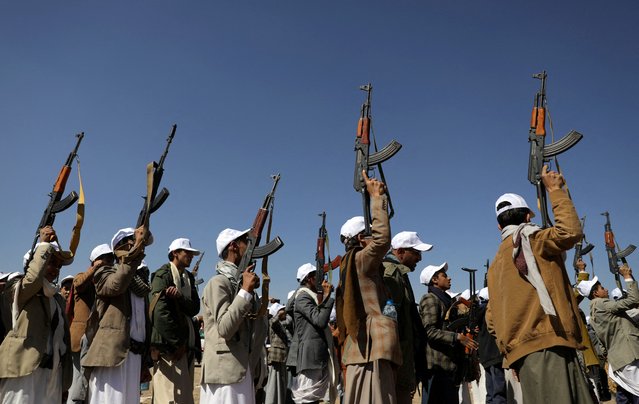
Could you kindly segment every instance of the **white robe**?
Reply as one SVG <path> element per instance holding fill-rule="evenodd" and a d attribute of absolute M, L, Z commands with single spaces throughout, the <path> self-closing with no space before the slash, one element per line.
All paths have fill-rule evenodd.
<path fill-rule="evenodd" d="M 244 379 L 240 382 L 233 384 L 224 385 L 220 384 L 208 384 L 204 383 L 201 385 L 200 404 L 255 404 L 255 390 L 253 384 L 253 378 L 250 371 L 250 368 L 247 368 L 246 375 Z"/>
<path fill-rule="evenodd" d="M 125 360 L 122 364 L 116 367 L 97 367 L 92 370 L 89 383 L 88 403 L 108 404 L 125 403 L 140 403 L 140 389 L 141 355 L 135 354 L 129 351 Z M 132 314 L 130 322 L 130 337 L 142 343 L 145 339 L 145 328 L 144 299 L 130 292 L 131 296 Z"/>

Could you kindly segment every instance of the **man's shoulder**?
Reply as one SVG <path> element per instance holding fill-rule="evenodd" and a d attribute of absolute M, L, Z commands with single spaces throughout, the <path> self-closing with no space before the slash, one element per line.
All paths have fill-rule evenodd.
<path fill-rule="evenodd" d="M 152 276 L 157 277 L 162 277 L 166 276 L 171 273 L 171 270 L 170 263 L 166 263 L 156 270 L 152 275 Z"/>

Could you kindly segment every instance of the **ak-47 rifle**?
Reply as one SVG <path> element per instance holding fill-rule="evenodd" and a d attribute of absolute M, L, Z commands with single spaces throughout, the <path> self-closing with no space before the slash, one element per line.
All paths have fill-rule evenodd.
<path fill-rule="evenodd" d="M 194 277 L 196 287 L 200 287 L 198 286 L 204 282 L 205 281 L 201 278 L 197 278 L 200 265 L 202 260 L 205 253 L 205 251 L 202 251 L 202 252 L 195 264 L 191 272 Z"/>
<path fill-rule="evenodd" d="M 323 292 L 322 283 L 324 279 L 324 274 L 327 273 L 330 275 L 332 270 L 339 267 L 341 260 L 341 256 L 338 255 L 335 259 L 331 261 L 330 256 L 330 251 L 328 248 L 328 237 L 325 224 L 326 218 L 326 211 L 318 215 L 322 217 L 322 224 L 319 230 L 316 252 L 316 291 L 318 295 L 318 303 L 323 302 Z M 328 250 L 328 264 L 326 261 L 325 249 Z"/>
<path fill-rule="evenodd" d="M 469 273 L 470 287 L 471 295 L 468 301 L 462 300 L 461 304 L 467 305 L 468 309 L 467 313 L 449 323 L 447 328 L 452 331 L 462 333 L 472 339 L 476 339 L 478 334 L 477 330 L 478 326 L 478 298 L 476 290 L 475 275 L 476 269 L 461 267 L 462 270 Z M 466 347 L 464 350 L 464 359 L 459 370 L 462 381 L 469 382 L 479 380 L 480 376 L 479 362 L 476 350 L 472 350 Z"/>
<path fill-rule="evenodd" d="M 176 131 L 177 125 L 174 124 L 168 137 L 165 149 L 158 163 L 154 161 L 147 165 L 147 196 L 144 197 L 145 201 L 141 210 L 137 221 L 136 228 L 145 225 L 148 227 L 150 215 L 159 209 L 168 197 L 170 192 L 165 188 L 162 188 L 158 193 L 158 191 L 164 170 L 163 166 L 171 144 Z"/>
<path fill-rule="evenodd" d="M 381 181 L 385 183 L 389 209 L 389 218 L 393 218 L 394 210 L 382 168 L 381 163 L 391 158 L 401 149 L 402 145 L 393 139 L 390 144 L 378 151 L 377 150 L 375 139 L 373 138 L 375 153 L 370 153 L 371 106 L 371 99 L 372 85 L 370 83 L 359 87 L 368 94 L 365 102 L 362 106 L 361 115 L 358 124 L 357 134 L 355 144 L 355 155 L 356 153 L 354 176 L 354 189 L 362 195 L 363 205 L 363 215 L 365 219 L 365 235 L 371 235 L 371 227 L 370 199 L 362 172 L 367 173 L 377 165 Z"/>
<path fill-rule="evenodd" d="M 552 158 L 570 149 L 582 139 L 583 135 L 575 130 L 571 130 L 568 134 L 556 142 L 545 145 L 545 139 L 546 133 L 545 124 L 547 104 L 546 99 L 546 81 L 547 75 L 545 70 L 542 73 L 534 74 L 533 78 L 541 80 L 541 86 L 535 97 L 532 113 L 529 133 L 530 153 L 528 171 L 528 178 L 532 185 L 536 186 L 538 205 L 541 213 L 542 227 L 545 228 L 552 226 L 549 216 L 547 201 L 546 190 L 542 182 L 541 177 L 543 167 Z"/>
<path fill-rule="evenodd" d="M 284 244 L 279 235 L 269 242 L 270 234 L 270 229 L 272 221 L 272 214 L 269 222 L 267 239 L 267 243 L 263 246 L 259 246 L 263 229 L 269 216 L 273 209 L 274 197 L 276 188 L 280 179 L 280 174 L 271 176 L 274 182 L 271 191 L 267 194 L 261 207 L 259 208 L 251 228 L 247 235 L 247 247 L 238 267 L 241 274 L 255 259 L 262 258 L 262 300 L 260 308 L 257 313 L 251 314 L 251 316 L 256 317 L 263 316 L 266 312 L 269 301 L 269 287 L 270 279 L 267 268 L 267 257 L 280 249 Z"/>
<path fill-rule="evenodd" d="M 582 231 L 583 237 L 579 241 L 574 247 L 575 251 L 573 259 L 573 267 L 576 273 L 578 273 L 579 269 L 577 265 L 579 260 L 585 255 L 589 253 L 593 250 L 595 246 L 589 243 L 585 239 L 585 235 L 584 231 L 585 227 L 585 215 L 581 220 Z M 584 242 L 586 245 L 584 246 Z"/>
<path fill-rule="evenodd" d="M 40 229 L 46 226 L 50 226 L 54 223 L 56 214 L 61 212 L 72 206 L 78 199 L 78 195 L 75 191 L 71 191 L 66 197 L 62 198 L 71 170 L 71 165 L 76 157 L 81 142 L 84 136 L 84 131 L 76 135 L 77 143 L 65 162 L 60 171 L 57 178 L 52 191 L 49 195 L 50 199 L 41 219 L 36 231 L 36 235 L 33 241 L 28 258 L 24 267 L 25 273 L 29 264 L 33 257 L 35 247 L 39 238 L 39 233 Z"/>
<path fill-rule="evenodd" d="M 610 271 L 613 273 L 617 287 L 621 290 L 623 290 L 619 274 L 619 260 L 622 264 L 627 265 L 626 257 L 636 250 L 636 246 L 631 244 L 623 250 L 617 252 L 617 246 L 614 235 L 612 231 L 611 225 L 609 217 L 609 212 L 606 211 L 601 214 L 606 217 L 605 231 L 604 236 Z"/>

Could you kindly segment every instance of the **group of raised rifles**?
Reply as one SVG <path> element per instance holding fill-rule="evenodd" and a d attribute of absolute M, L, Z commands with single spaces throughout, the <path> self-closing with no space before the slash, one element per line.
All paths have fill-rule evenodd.
<path fill-rule="evenodd" d="M 425 267 L 419 279 L 428 289 L 417 307 L 408 276 L 431 246 L 421 241 L 416 232 L 399 232 L 391 239 L 384 183 L 365 177 L 372 213 L 371 236 L 365 237 L 364 217 L 348 219 L 339 232 L 347 251 L 342 259 L 336 300 L 330 283 L 325 280 L 317 294 L 316 267 L 306 263 L 297 270 L 300 287 L 290 295 L 287 306 L 272 302 L 268 317 L 255 316 L 260 303 L 256 293 L 260 280 L 251 267 L 240 273 L 238 266 L 246 250 L 249 231 L 226 229 L 219 234 L 216 247 L 220 259 L 200 298 L 190 267 L 193 257 L 200 254 L 185 237 L 174 240 L 169 247 L 168 262 L 150 276 L 143 258 L 152 238 L 144 228 L 119 230 L 108 244 L 99 245 L 91 251 L 89 269 L 72 278 L 72 287 L 64 286 L 64 298 L 54 283 L 61 267 L 73 261 L 59 247 L 53 227 L 40 228 L 40 238 L 26 272 L 3 275 L 2 310 L 3 339 L 0 349 L 0 398 L 3 403 L 60 403 L 65 396 L 69 403 L 138 403 L 140 398 L 140 382 L 152 380 L 153 400 L 157 403 L 193 403 L 194 360 L 202 361 L 200 403 L 283 403 L 289 400 L 300 403 L 340 400 L 344 403 L 411 403 L 420 381 L 424 403 L 458 403 L 459 384 L 478 377 L 473 359 L 478 348 L 489 402 L 507 402 L 506 378 L 512 373 L 521 389 L 520 403 L 598 403 L 606 375 L 600 371 L 602 353 L 592 347 L 594 339 L 605 348 L 609 375 L 617 385 L 617 395 L 635 403 L 639 394 L 639 330 L 626 311 L 639 306 L 639 291 L 628 266 L 619 269 L 628 286 L 627 296 L 611 301 L 606 290 L 583 270 L 575 294 L 564 265 L 565 252 L 582 237 L 578 216 L 564 189 L 562 175 L 544 170 L 543 181 L 551 201 L 557 225 L 542 230 L 529 222 L 534 215 L 520 195 L 504 194 L 495 205 L 503 240 L 488 272 L 488 286 L 492 299 L 482 290 L 478 329 L 467 332 L 446 329 L 452 307 L 460 306 L 447 292 L 451 285 L 446 264 Z M 577 302 L 579 294 L 591 299 L 590 326 L 594 332 L 591 340 Z M 204 325 L 203 358 L 199 344 L 199 321 Z"/>
<path fill-rule="evenodd" d="M 300 266 L 297 272 L 299 287 L 290 293 L 286 307 L 273 299 L 265 316 L 268 276 L 263 277 L 262 299 L 256 294 L 261 284 L 252 259 L 266 257 L 284 244 L 278 239 L 277 247 L 257 246 L 271 203 L 268 197 L 251 230 L 224 229 L 215 241 L 219 262 L 200 296 L 191 267 L 193 257 L 201 254 L 186 237 L 173 240 L 168 249 L 168 262 L 151 274 L 143 259 L 153 239 L 148 226 L 155 198 L 166 199 L 158 190 L 159 178 L 148 177 L 149 191 L 137 227 L 118 230 L 109 243 L 96 246 L 91 252 L 89 269 L 73 277 L 59 290 L 56 283 L 61 267 L 73 263 L 73 254 L 61 248 L 52 225 L 64 189 L 57 183 L 32 249 L 24 256 L 25 271 L 1 276 L 0 403 L 140 403 L 140 383 L 151 381 L 153 403 L 194 403 L 194 362 L 201 362 L 200 403 L 349 403 L 412 403 L 420 394 L 422 403 L 458 403 L 461 384 L 485 382 L 486 403 L 593 403 L 608 399 L 606 374 L 616 385 L 617 402 L 639 403 L 639 331 L 630 311 L 639 306 L 639 289 L 626 263 L 617 270 L 626 283 L 628 294 L 609 299 L 608 291 L 585 271 L 585 263 L 578 259 L 578 282 L 573 288 L 564 264 L 566 251 L 582 241 L 584 231 L 561 174 L 538 166 L 538 188 L 548 193 L 556 225 L 540 227 L 530 223 L 534 214 L 521 195 L 506 193 L 496 201 L 495 212 L 502 241 L 487 273 L 487 287 L 465 299 L 450 295 L 451 280 L 447 275 L 447 264 L 425 266 L 419 280 L 427 288 L 418 305 L 408 276 L 432 246 L 421 241 L 415 231 L 402 231 L 391 237 L 390 220 L 392 209 L 380 166 L 381 181 L 368 176 L 368 169 L 391 157 L 401 145 L 368 155 L 370 84 L 358 131 L 355 188 L 364 197 L 364 215 L 346 220 L 339 233 L 346 250 L 339 265 L 339 280 L 336 290 L 322 275 L 327 270 L 320 260 Z M 577 304 L 584 296 L 591 300 L 589 325 Z M 165 153 L 154 171 L 160 175 Z M 203 331 L 203 347 L 200 343 L 200 327 Z"/>

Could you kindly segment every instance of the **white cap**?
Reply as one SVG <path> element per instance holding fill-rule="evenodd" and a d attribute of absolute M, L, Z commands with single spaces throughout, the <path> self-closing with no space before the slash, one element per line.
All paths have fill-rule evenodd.
<path fill-rule="evenodd" d="M 97 258 L 103 255 L 108 254 L 112 254 L 113 252 L 111 246 L 107 244 L 103 244 L 96 246 L 91 252 L 89 258 L 91 263 L 97 259 Z"/>
<path fill-rule="evenodd" d="M 614 288 L 610 293 L 610 297 L 615 300 L 622 298 L 623 294 L 621 290 L 618 288 Z"/>
<path fill-rule="evenodd" d="M 273 303 L 269 308 L 269 314 L 273 317 L 275 317 L 280 310 L 285 309 L 285 306 L 279 303 Z"/>
<path fill-rule="evenodd" d="M 469 289 L 466 289 L 461 293 L 461 297 L 466 300 L 469 300 L 471 296 L 471 293 Z"/>
<path fill-rule="evenodd" d="M 118 230 L 111 240 L 111 248 L 115 250 L 115 247 L 119 242 L 125 238 L 132 236 L 136 233 L 134 228 L 124 228 L 119 230 Z M 152 244 L 154 239 L 152 235 L 149 235 L 149 237 L 146 245 L 148 246 Z"/>
<path fill-rule="evenodd" d="M 6 282 L 8 282 L 18 277 L 20 277 L 24 276 L 24 273 L 20 272 L 12 272 L 4 275 L 6 275 Z"/>
<path fill-rule="evenodd" d="M 346 221 L 342 226 L 340 230 L 340 234 L 346 238 L 351 238 L 362 232 L 365 228 L 364 216 L 356 216 Z"/>
<path fill-rule="evenodd" d="M 73 256 L 68 257 L 64 256 L 66 257 L 63 257 L 63 261 L 62 266 L 69 265 L 73 262 Z M 23 266 L 26 266 L 28 260 L 32 250 L 28 250 L 23 257 Z M 59 245 L 56 241 L 52 241 L 54 242 L 48 243 L 52 245 L 55 251 L 60 252 L 61 250 L 60 246 Z M 43 242 L 39 242 L 34 246 L 34 252 L 41 244 L 45 244 Z"/>
<path fill-rule="evenodd" d="M 296 290 L 292 290 L 288 292 L 287 296 L 287 300 L 290 300 L 293 295 L 295 294 Z"/>
<path fill-rule="evenodd" d="M 316 271 L 316 267 L 310 263 L 306 263 L 299 267 L 297 271 L 297 278 L 301 284 L 304 281 L 308 274 L 309 274 Z"/>
<path fill-rule="evenodd" d="M 458 297 L 460 294 L 461 293 L 454 292 L 450 290 L 447 290 L 446 293 L 454 299 Z"/>
<path fill-rule="evenodd" d="M 481 289 L 478 294 L 479 298 L 483 300 L 489 300 L 489 292 L 487 287 L 485 287 Z"/>
<path fill-rule="evenodd" d="M 495 209 L 497 217 L 502 213 L 512 209 L 521 208 L 525 208 L 529 210 L 531 214 L 531 218 L 535 216 L 533 211 L 529 207 L 523 197 L 517 194 L 511 193 L 506 193 L 498 198 L 495 204 Z M 499 209 L 496 208 L 503 202 L 509 202 L 510 204 Z"/>
<path fill-rule="evenodd" d="M 191 244 L 189 239 L 185 238 L 179 238 L 174 240 L 173 240 L 170 245 L 168 251 L 171 252 L 180 249 L 193 252 L 193 255 L 196 256 L 200 255 L 200 251 L 191 247 Z"/>
<path fill-rule="evenodd" d="M 69 275 L 60 280 L 59 283 L 60 286 L 64 284 L 67 281 L 73 281 L 74 277 L 75 276 Z"/>
<path fill-rule="evenodd" d="M 447 261 L 438 266 L 434 265 L 429 265 L 423 269 L 420 275 L 420 283 L 427 285 L 429 284 L 431 280 L 435 273 L 442 270 L 446 272 L 448 268 Z"/>
<path fill-rule="evenodd" d="M 593 287 L 598 281 L 598 280 L 597 276 L 594 276 L 592 280 L 584 280 L 578 283 L 576 287 L 578 291 L 581 296 L 588 297 L 590 294 Z"/>
<path fill-rule="evenodd" d="M 420 240 L 418 234 L 415 232 L 408 231 L 404 231 L 395 235 L 391 241 L 391 245 L 393 249 L 406 248 L 413 248 L 419 251 L 428 251 L 434 247 Z"/>
<path fill-rule="evenodd" d="M 220 232 L 216 240 L 216 244 L 218 255 L 221 258 L 222 253 L 227 246 L 233 241 L 243 235 L 248 233 L 251 229 L 247 229 L 243 231 L 227 228 Z"/>

